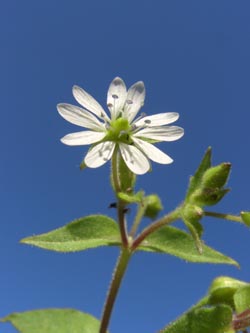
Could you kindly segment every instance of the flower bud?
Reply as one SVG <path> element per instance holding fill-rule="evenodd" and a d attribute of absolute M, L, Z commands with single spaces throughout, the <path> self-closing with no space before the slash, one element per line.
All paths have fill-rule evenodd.
<path fill-rule="evenodd" d="M 146 199 L 145 201 L 146 209 L 144 215 L 145 216 L 154 219 L 158 214 L 163 208 L 160 198 L 156 195 L 150 195 L 145 198 Z"/>
<path fill-rule="evenodd" d="M 208 188 L 202 188 L 204 189 L 199 189 L 195 191 L 192 195 L 190 199 L 191 202 L 199 206 L 209 206 L 217 204 L 230 190 L 230 189 L 209 188 Z"/>
<path fill-rule="evenodd" d="M 210 298 L 210 304 L 215 304 L 222 303 L 227 304 L 234 307 L 234 302 L 233 297 L 236 291 L 243 286 L 247 285 L 247 283 L 239 280 L 228 277 L 223 276 L 215 279 L 214 280 L 211 285 L 209 290 Z"/>
<path fill-rule="evenodd" d="M 228 179 L 231 168 L 231 163 L 222 163 L 222 164 L 209 168 L 204 174 L 202 178 L 202 187 L 205 188 L 222 188 L 226 183 Z"/>

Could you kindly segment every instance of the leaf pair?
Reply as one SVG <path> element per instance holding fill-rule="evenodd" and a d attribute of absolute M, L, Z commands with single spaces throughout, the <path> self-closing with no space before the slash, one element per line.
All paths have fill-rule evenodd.
<path fill-rule="evenodd" d="M 20 242 L 32 245 L 49 250 L 60 252 L 73 252 L 101 246 L 120 246 L 121 244 L 119 229 L 117 223 L 112 219 L 103 215 L 92 215 L 74 221 L 62 227 L 50 232 L 39 235 L 26 238 Z M 203 255 L 201 255 L 196 251 L 192 237 L 182 230 L 169 226 L 164 226 L 147 237 L 141 245 L 136 249 L 142 251 L 155 252 L 169 254 L 180 258 L 190 262 L 195 262 L 228 264 L 239 265 L 234 260 L 216 251 L 209 247 L 204 245 Z"/>

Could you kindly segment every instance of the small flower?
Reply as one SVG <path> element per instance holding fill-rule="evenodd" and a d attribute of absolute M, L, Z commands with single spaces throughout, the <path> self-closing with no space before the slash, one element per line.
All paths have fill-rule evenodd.
<path fill-rule="evenodd" d="M 164 141 L 173 141 L 182 137 L 185 131 L 181 128 L 176 126 L 165 126 L 179 119 L 178 113 L 163 113 L 150 116 L 141 115 L 137 119 L 136 117 L 144 103 L 145 95 L 145 90 L 144 83 L 140 81 L 131 86 L 127 91 L 124 81 L 117 76 L 111 83 L 107 95 L 107 105 L 110 112 L 110 118 L 96 100 L 81 88 L 77 86 L 73 86 L 73 94 L 76 100 L 82 107 L 74 106 L 70 104 L 58 104 L 57 108 L 60 115 L 68 121 L 76 125 L 86 128 L 87 130 L 66 135 L 61 140 L 64 144 L 72 146 L 83 145 L 92 145 L 85 157 L 84 162 L 87 167 L 94 168 L 101 166 L 110 160 L 115 150 L 119 149 L 120 153 L 128 168 L 135 174 L 143 174 L 150 170 L 150 165 L 149 159 L 157 163 L 168 164 L 174 161 L 171 158 L 153 145 L 152 143 Z"/>

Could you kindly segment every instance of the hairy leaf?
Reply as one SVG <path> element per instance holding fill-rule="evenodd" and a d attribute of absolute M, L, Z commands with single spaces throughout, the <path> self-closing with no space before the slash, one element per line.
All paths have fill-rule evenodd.
<path fill-rule="evenodd" d="M 118 226 L 114 220 L 104 215 L 93 215 L 78 219 L 62 227 L 46 233 L 21 239 L 21 243 L 33 245 L 42 248 L 55 251 L 64 252 L 69 252 L 80 251 L 101 246 L 105 246 L 120 245 L 120 235 Z"/>
<path fill-rule="evenodd" d="M 14 313 L 9 315 L 1 320 L 3 322 L 11 322 L 14 327 L 21 333 L 98 333 L 100 324 L 99 320 L 90 315 L 76 310 L 70 309 L 46 309 L 42 310 L 29 311 L 20 313 Z"/>
<path fill-rule="evenodd" d="M 232 311 L 230 307 L 225 305 L 218 305 L 213 307 L 207 308 L 202 308 L 193 310 L 185 314 L 180 317 L 175 321 L 159 332 L 162 333 L 219 333 L 232 332 L 230 328 L 232 320 Z"/>
<path fill-rule="evenodd" d="M 228 257 L 205 245 L 202 246 L 203 251 L 201 255 L 197 250 L 193 238 L 187 233 L 181 230 L 171 226 L 164 226 L 147 237 L 145 241 L 141 245 L 138 249 L 145 251 L 157 252 L 174 255 L 175 256 L 190 262 L 203 263 L 232 264 L 238 266 L 238 263 L 229 257 Z"/>
<path fill-rule="evenodd" d="M 211 158 L 212 152 L 211 147 L 208 147 L 208 148 L 199 166 L 194 175 L 195 176 L 191 176 L 188 191 L 186 197 L 189 198 L 192 193 L 198 188 L 201 182 L 203 174 L 204 174 L 206 170 L 208 170 L 211 166 Z"/>

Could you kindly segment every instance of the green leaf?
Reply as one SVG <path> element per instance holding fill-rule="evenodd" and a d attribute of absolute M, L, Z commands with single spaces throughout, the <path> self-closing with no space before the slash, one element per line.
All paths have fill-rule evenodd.
<path fill-rule="evenodd" d="M 250 227 L 250 212 L 248 212 L 242 211 L 240 214 L 243 221 L 246 226 Z"/>
<path fill-rule="evenodd" d="M 244 286 L 248 285 L 246 282 L 229 277 L 225 276 L 221 276 L 214 279 L 209 289 L 209 303 L 210 305 L 219 304 L 226 304 L 235 309 L 235 307 L 234 296 L 237 291 L 238 290 Z"/>
<path fill-rule="evenodd" d="M 119 199 L 123 200 L 125 202 L 130 204 L 131 203 L 138 203 L 142 202 L 144 197 L 144 193 L 141 191 L 140 191 L 135 194 L 131 193 L 132 194 L 128 194 L 126 193 L 120 192 L 117 194 Z"/>
<path fill-rule="evenodd" d="M 208 148 L 199 166 L 194 175 L 195 176 L 191 176 L 188 191 L 186 197 L 187 198 L 189 198 L 192 193 L 198 188 L 201 182 L 203 174 L 205 173 L 205 171 L 211 167 L 211 158 L 212 152 L 211 147 L 208 147 Z"/>
<path fill-rule="evenodd" d="M 196 248 L 200 255 L 203 251 L 203 246 L 202 241 L 200 237 L 199 231 L 202 230 L 202 226 L 201 225 L 198 221 L 194 221 L 193 223 L 190 222 L 186 219 L 184 219 L 184 222 L 186 226 L 190 232 L 193 238 Z"/>
<path fill-rule="evenodd" d="M 44 234 L 28 237 L 21 240 L 21 243 L 33 245 L 42 248 L 55 251 L 64 252 L 69 252 L 80 251 L 101 246 L 105 246 L 120 245 L 120 235 L 117 223 L 112 219 L 106 216 L 100 215 L 93 215 L 78 219 L 62 227 Z"/>
<path fill-rule="evenodd" d="M 225 305 L 219 305 L 214 307 L 206 308 L 202 308 L 193 310 L 183 315 L 178 319 L 162 330 L 161 329 L 160 333 L 219 333 L 232 332 L 230 328 L 232 320 L 232 311 L 230 307 Z"/>
<path fill-rule="evenodd" d="M 164 226 L 158 230 L 148 236 L 144 242 L 140 245 L 138 249 L 143 251 L 158 252 L 173 255 L 180 258 L 190 262 L 203 263 L 232 264 L 238 266 L 238 263 L 232 259 L 220 253 L 205 245 L 203 245 L 203 250 L 202 255 L 198 253 L 196 248 L 192 237 L 188 233 L 174 227 L 170 226 Z"/>
<path fill-rule="evenodd" d="M 99 333 L 100 322 L 94 317 L 90 315 L 76 310 L 70 309 L 45 309 L 41 310 L 29 311 L 21 313 L 14 313 L 9 315 L 1 320 L 3 322 L 10 322 L 19 332 L 24 333 Z"/>
<path fill-rule="evenodd" d="M 250 286 L 249 284 L 246 286 L 244 286 L 238 289 L 236 293 L 234 295 L 234 301 L 237 314 L 238 313 L 240 313 L 244 311 L 250 307 Z"/>

